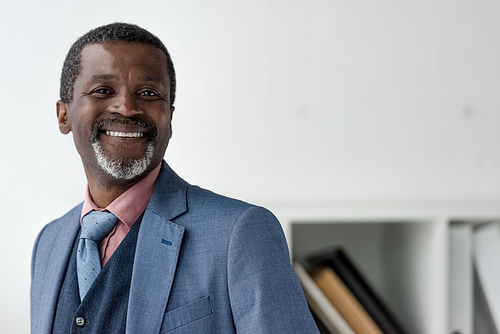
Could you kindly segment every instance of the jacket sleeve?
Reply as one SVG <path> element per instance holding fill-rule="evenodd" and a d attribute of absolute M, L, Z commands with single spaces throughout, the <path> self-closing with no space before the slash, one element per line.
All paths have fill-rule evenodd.
<path fill-rule="evenodd" d="M 228 260 L 228 282 L 230 302 L 237 333 L 298 333 L 319 333 L 308 307 L 299 281 L 290 263 L 289 254 L 284 234 L 278 221 L 268 210 L 260 207 L 250 207 L 240 216 L 233 229 L 229 245 Z"/>
<path fill-rule="evenodd" d="M 46 227 L 46 225 L 38 235 L 35 241 L 32 252 L 31 265 L 31 281 L 33 281 L 34 277 L 35 268 L 36 254 L 38 246 L 39 241 L 42 234 Z"/>

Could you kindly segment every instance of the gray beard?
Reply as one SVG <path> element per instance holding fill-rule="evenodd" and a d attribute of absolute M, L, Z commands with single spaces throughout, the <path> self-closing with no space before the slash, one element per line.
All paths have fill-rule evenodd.
<path fill-rule="evenodd" d="M 99 140 L 95 140 L 92 144 L 97 161 L 100 167 L 109 175 L 117 179 L 130 180 L 144 173 L 151 163 L 154 151 L 154 141 L 149 141 L 145 154 L 143 158 L 128 162 L 124 162 L 122 158 L 114 159 L 110 159 L 105 153 L 101 145 Z"/>

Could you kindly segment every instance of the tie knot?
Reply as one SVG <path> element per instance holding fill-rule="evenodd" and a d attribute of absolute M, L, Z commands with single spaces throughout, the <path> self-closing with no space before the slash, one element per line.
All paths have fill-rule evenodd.
<path fill-rule="evenodd" d="M 79 239 L 89 239 L 93 240 L 98 243 L 110 232 L 118 220 L 118 219 L 114 214 L 107 212 L 92 211 L 84 216 L 82 220 L 82 231 Z"/>

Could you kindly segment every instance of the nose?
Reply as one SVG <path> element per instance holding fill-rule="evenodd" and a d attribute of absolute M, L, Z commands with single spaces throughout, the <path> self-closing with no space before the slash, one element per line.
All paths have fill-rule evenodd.
<path fill-rule="evenodd" d="M 113 103 L 111 105 L 108 109 L 110 113 L 116 114 L 120 114 L 125 117 L 130 117 L 142 114 L 143 113 L 139 106 L 138 106 L 135 94 L 131 93 L 122 93 L 124 94 L 119 94 L 113 99 Z"/>

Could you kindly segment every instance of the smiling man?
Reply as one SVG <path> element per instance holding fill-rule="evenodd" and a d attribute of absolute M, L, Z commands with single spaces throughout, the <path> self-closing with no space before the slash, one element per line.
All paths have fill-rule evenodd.
<path fill-rule="evenodd" d="M 100 207 L 105 207 L 120 194 L 160 164 L 171 136 L 171 122 L 174 109 L 172 101 L 176 95 L 171 96 L 166 57 L 167 53 L 162 52 L 158 47 L 138 42 L 115 41 L 110 43 L 88 44 L 80 51 L 80 70 L 73 83 L 72 96 L 61 96 L 61 100 L 57 102 L 57 113 L 61 132 L 65 134 L 72 132 L 76 147 L 82 159 L 93 200 Z"/>
<path fill-rule="evenodd" d="M 81 158 L 88 182 L 83 202 L 44 228 L 36 240 L 32 258 L 31 333 L 311 333 L 317 332 L 298 280 L 290 264 L 287 246 L 280 224 L 270 212 L 263 208 L 218 195 L 187 183 L 172 171 L 163 158 L 171 136 L 176 84 L 174 68 L 169 53 L 160 40 L 147 31 L 134 25 L 116 23 L 94 29 L 78 39 L 69 51 L 63 66 L 60 95 L 61 100 L 57 102 L 57 115 L 60 131 L 64 134 L 72 133 L 76 148 Z"/>

